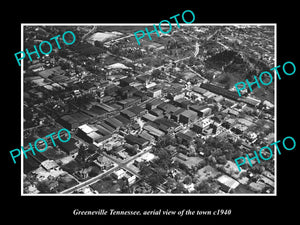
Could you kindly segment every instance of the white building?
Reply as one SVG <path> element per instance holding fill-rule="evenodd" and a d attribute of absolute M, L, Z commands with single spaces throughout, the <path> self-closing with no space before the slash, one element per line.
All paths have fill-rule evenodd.
<path fill-rule="evenodd" d="M 119 170 L 113 172 L 112 175 L 113 176 L 117 179 L 121 179 L 124 175 L 125 177 L 125 171 L 123 169 L 119 169 Z"/>

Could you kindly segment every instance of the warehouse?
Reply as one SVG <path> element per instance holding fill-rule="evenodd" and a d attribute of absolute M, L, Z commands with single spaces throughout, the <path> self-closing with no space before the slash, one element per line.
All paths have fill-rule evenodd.
<path fill-rule="evenodd" d="M 185 123 L 186 124 L 196 120 L 197 116 L 197 113 L 194 111 L 190 110 L 187 110 L 183 111 L 180 115 L 179 120 L 181 123 Z"/>
<path fill-rule="evenodd" d="M 132 145 L 133 145 L 137 144 L 141 149 L 145 147 L 149 144 L 149 141 L 148 141 L 143 138 L 132 135 L 129 135 L 125 136 L 125 138 L 126 142 Z"/>

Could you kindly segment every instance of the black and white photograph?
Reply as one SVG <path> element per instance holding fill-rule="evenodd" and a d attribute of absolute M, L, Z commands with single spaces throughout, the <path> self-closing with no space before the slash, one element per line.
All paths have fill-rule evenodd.
<path fill-rule="evenodd" d="M 285 2 L 270 5 L 254 2 L 195 2 L 194 6 L 185 2 L 160 3 L 148 2 L 110 2 L 45 2 L 36 3 L 32 1 L 5 8 L 2 18 L 2 93 L 2 177 L 3 221 L 13 222 L 20 218 L 22 223 L 93 224 L 235 224 L 239 223 L 268 224 L 283 220 L 297 221 L 298 207 L 292 202 L 297 202 L 298 162 L 297 138 L 299 121 L 297 104 L 298 94 L 297 67 L 299 62 L 296 5 Z"/>
<path fill-rule="evenodd" d="M 23 66 L 23 148 L 27 151 L 32 146 L 33 150 L 25 153 L 22 161 L 23 165 L 22 194 L 57 194 L 96 195 L 100 194 L 191 195 L 271 195 L 276 193 L 276 173 L 274 157 L 270 151 L 261 151 L 262 159 L 254 158 L 253 150 L 258 150 L 275 142 L 275 78 L 266 73 L 259 77 L 260 71 L 268 71 L 275 66 L 276 24 L 197 24 L 162 26 L 151 24 L 54 25 L 40 24 L 32 25 L 23 24 L 23 40 L 27 55 L 21 62 Z M 237 84 L 247 79 L 249 87 L 239 90 Z M 143 38 L 136 36 L 136 31 L 148 34 Z M 39 46 L 39 56 L 32 46 Z M 255 84 L 254 73 L 261 80 Z M 70 133 L 59 131 L 66 128 Z M 240 157 L 240 162 L 234 160 Z"/>

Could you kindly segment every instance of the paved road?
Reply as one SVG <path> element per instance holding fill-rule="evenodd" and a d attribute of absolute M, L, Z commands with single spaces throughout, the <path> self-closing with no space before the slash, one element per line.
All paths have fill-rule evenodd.
<path fill-rule="evenodd" d="M 143 150 L 134 156 L 129 158 L 126 160 L 122 162 L 121 162 L 113 157 L 105 153 L 102 154 L 117 164 L 119 165 L 117 166 L 112 168 L 107 171 L 96 176 L 88 180 L 74 186 L 61 192 L 61 194 L 67 194 L 72 192 L 76 190 L 92 184 L 96 182 L 105 176 L 106 176 L 115 171 L 122 168 L 129 171 L 135 175 L 136 177 L 140 178 L 140 177 L 136 172 L 129 168 L 125 165 L 134 160 L 143 154 L 150 151 L 152 147 L 148 147 L 144 150 Z"/>

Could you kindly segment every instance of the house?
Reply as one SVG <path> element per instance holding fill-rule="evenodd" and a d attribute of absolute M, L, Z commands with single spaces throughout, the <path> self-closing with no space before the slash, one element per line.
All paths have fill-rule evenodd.
<path fill-rule="evenodd" d="M 133 165 L 139 168 L 140 164 L 143 162 L 151 162 L 155 157 L 155 155 L 149 152 L 146 152 L 146 153 L 139 157 L 134 161 Z"/>
<path fill-rule="evenodd" d="M 42 162 L 41 161 L 41 165 L 45 170 L 50 171 L 50 170 L 58 168 L 60 166 L 53 160 L 46 160 Z"/>
<path fill-rule="evenodd" d="M 239 185 L 239 182 L 232 178 L 226 175 L 223 175 L 217 178 L 217 182 L 221 185 L 221 188 L 223 191 L 228 193 L 235 190 Z"/>
<path fill-rule="evenodd" d="M 120 169 L 118 170 L 113 172 L 112 175 L 113 177 L 119 180 L 120 179 L 124 177 L 126 172 L 122 169 Z"/>
<path fill-rule="evenodd" d="M 88 167 L 90 168 L 83 168 L 78 171 L 77 171 L 73 174 L 75 175 L 80 179 L 87 179 L 92 168 L 93 167 Z"/>
<path fill-rule="evenodd" d="M 254 132 L 248 131 L 250 132 L 247 132 L 246 136 L 251 143 L 254 143 L 257 139 L 257 134 Z"/>
<path fill-rule="evenodd" d="M 100 155 L 102 156 L 98 156 L 97 161 L 98 163 L 97 164 L 100 168 L 102 170 L 107 170 L 113 167 L 113 162 L 109 159 L 107 157 Z"/>

